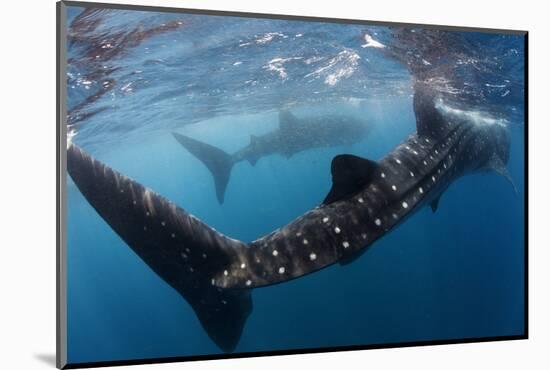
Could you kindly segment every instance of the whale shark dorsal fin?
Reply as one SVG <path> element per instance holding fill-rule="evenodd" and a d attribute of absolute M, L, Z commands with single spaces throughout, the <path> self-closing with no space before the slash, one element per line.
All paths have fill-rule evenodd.
<path fill-rule="evenodd" d="M 287 110 L 283 110 L 279 112 L 279 129 L 283 132 L 287 132 L 290 130 L 294 130 L 293 128 L 298 122 L 298 118 L 289 111 Z"/>
<path fill-rule="evenodd" d="M 439 205 L 439 200 L 440 202 L 441 195 L 438 196 L 438 197 L 433 200 L 430 204 L 431 209 L 434 214 L 437 210 Z"/>
<path fill-rule="evenodd" d="M 333 182 L 332 187 L 322 204 L 326 205 L 352 196 L 358 192 L 370 182 L 378 165 L 376 162 L 353 155 L 345 154 L 336 156 L 332 161 L 331 166 L 332 180 Z"/>
<path fill-rule="evenodd" d="M 424 83 L 416 82 L 414 89 L 413 106 L 416 119 L 416 125 L 418 136 L 427 136 L 435 138 L 441 137 L 448 129 L 448 128 L 442 115 L 435 106 L 437 96 L 434 90 Z"/>

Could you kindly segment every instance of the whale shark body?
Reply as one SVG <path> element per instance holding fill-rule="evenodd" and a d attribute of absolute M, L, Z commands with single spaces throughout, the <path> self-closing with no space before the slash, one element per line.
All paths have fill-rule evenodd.
<path fill-rule="evenodd" d="M 367 132 L 367 125 L 363 122 L 352 117 L 331 115 L 304 119 L 300 119 L 288 111 L 280 111 L 279 116 L 279 128 L 262 136 L 251 135 L 250 144 L 231 155 L 220 149 L 179 133 L 172 133 L 179 143 L 197 158 L 205 164 L 212 174 L 219 203 L 223 203 L 225 190 L 229 181 L 231 171 L 236 162 L 247 161 L 253 166 L 262 157 L 275 154 L 281 154 L 288 158 L 299 152 L 314 148 L 336 146 L 351 145 L 363 139 Z"/>
<path fill-rule="evenodd" d="M 321 269 L 335 263 L 346 264 L 353 261 L 378 239 L 382 237 L 425 205 L 429 205 L 435 211 L 443 193 L 459 177 L 475 172 L 493 170 L 510 178 L 505 167 L 508 160 L 510 143 L 506 128 L 501 125 L 480 125 L 456 116 L 445 116 L 435 106 L 435 95 L 426 83 L 416 82 L 413 101 L 417 130 L 379 161 L 344 154 L 334 157 L 331 166 L 333 185 L 323 202 L 285 226 L 249 243 L 232 239 L 220 233 L 173 203 L 93 158 L 72 143 L 68 148 L 67 167 L 70 175 L 84 196 L 106 222 L 146 264 L 179 293 L 191 305 L 208 334 L 223 351 L 233 351 L 238 342 L 247 318 L 252 310 L 251 289 L 287 281 Z"/>

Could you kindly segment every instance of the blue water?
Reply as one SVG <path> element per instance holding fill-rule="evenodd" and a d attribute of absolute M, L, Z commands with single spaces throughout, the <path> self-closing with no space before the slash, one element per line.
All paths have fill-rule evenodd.
<path fill-rule="evenodd" d="M 524 333 L 524 201 L 523 42 L 520 36 L 468 33 L 419 34 L 418 39 L 395 41 L 395 29 L 383 27 L 110 10 L 82 13 L 84 8 L 68 8 L 68 130 L 74 142 L 111 167 L 162 194 L 226 235 L 249 242 L 291 221 L 323 200 L 331 186 L 330 163 L 335 154 L 350 153 L 377 161 L 415 129 L 411 75 L 419 71 L 406 62 L 427 66 L 436 88 L 459 105 L 508 125 L 512 143 L 508 168 L 518 190 L 517 195 L 505 179 L 491 173 L 462 177 L 446 191 L 435 214 L 427 207 L 373 245 L 360 259 L 344 267 L 337 265 L 290 282 L 253 290 L 253 309 L 235 352 L 242 352 L 517 335 Z M 92 208 L 68 178 L 68 358 L 70 363 L 151 358 L 222 353 L 207 335 L 187 302 L 142 262 Z M 275 154 L 261 159 L 254 167 L 242 161 L 233 170 L 223 206 L 216 201 L 212 178 L 207 169 L 170 136 L 173 129 L 231 152 L 248 145 L 251 134 L 263 134 L 278 127 L 278 111 L 284 107 L 301 116 L 335 113 L 359 117 L 370 124 L 369 136 L 352 146 L 312 149 L 287 158 Z M 366 33 L 386 48 L 367 47 Z"/>

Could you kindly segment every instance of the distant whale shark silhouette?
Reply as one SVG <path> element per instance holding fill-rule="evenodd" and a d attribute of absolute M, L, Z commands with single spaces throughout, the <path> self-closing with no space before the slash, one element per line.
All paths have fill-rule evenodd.
<path fill-rule="evenodd" d="M 506 129 L 500 125 L 479 125 L 467 120 L 444 117 L 434 105 L 434 95 L 424 84 L 416 83 L 413 104 L 418 130 L 378 162 L 346 154 L 335 156 L 331 166 L 333 185 L 321 205 L 307 212 L 285 226 L 249 243 L 230 239 L 161 196 L 97 161 L 75 145 L 69 145 L 67 161 L 68 172 L 84 196 L 99 214 L 145 263 L 189 302 L 208 334 L 223 351 L 233 351 L 238 342 L 247 318 L 252 310 L 250 289 L 288 281 L 336 263 L 346 264 L 354 260 L 371 245 L 424 205 L 430 205 L 435 212 L 442 194 L 456 179 L 468 173 L 493 170 L 509 178 L 505 165 L 508 160 L 510 143 Z"/>
<path fill-rule="evenodd" d="M 305 150 L 322 147 L 349 145 L 358 142 L 364 138 L 367 132 L 367 126 L 364 122 L 348 116 L 327 116 L 299 119 L 288 111 L 280 111 L 279 116 L 279 128 L 262 136 L 251 135 L 250 144 L 231 155 L 218 148 L 178 133 L 172 133 L 177 141 L 192 154 L 206 165 L 212 174 L 214 180 L 217 198 L 219 203 L 223 203 L 226 188 L 229 181 L 231 170 L 236 163 L 246 160 L 253 166 L 262 157 L 274 154 L 281 154 L 288 157 Z"/>

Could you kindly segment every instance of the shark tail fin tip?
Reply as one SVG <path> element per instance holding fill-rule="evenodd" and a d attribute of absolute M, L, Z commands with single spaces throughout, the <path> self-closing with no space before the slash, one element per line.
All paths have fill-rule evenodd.
<path fill-rule="evenodd" d="M 209 170 L 213 176 L 217 199 L 221 205 L 224 201 L 225 193 L 230 177 L 233 166 L 235 162 L 233 156 L 218 148 L 181 134 L 174 132 L 172 134 L 179 143 L 205 165 Z"/>
<path fill-rule="evenodd" d="M 183 297 L 195 311 L 200 322 L 212 340 L 225 352 L 232 352 L 238 343 L 247 319 L 252 310 L 251 294 L 249 289 L 229 290 L 220 289 L 213 285 L 213 278 L 239 254 L 246 250 L 247 244 L 226 237 L 166 199 L 135 181 L 117 172 L 95 159 L 73 144 L 67 149 L 67 170 L 80 192 L 103 219 L 147 266 Z"/>

